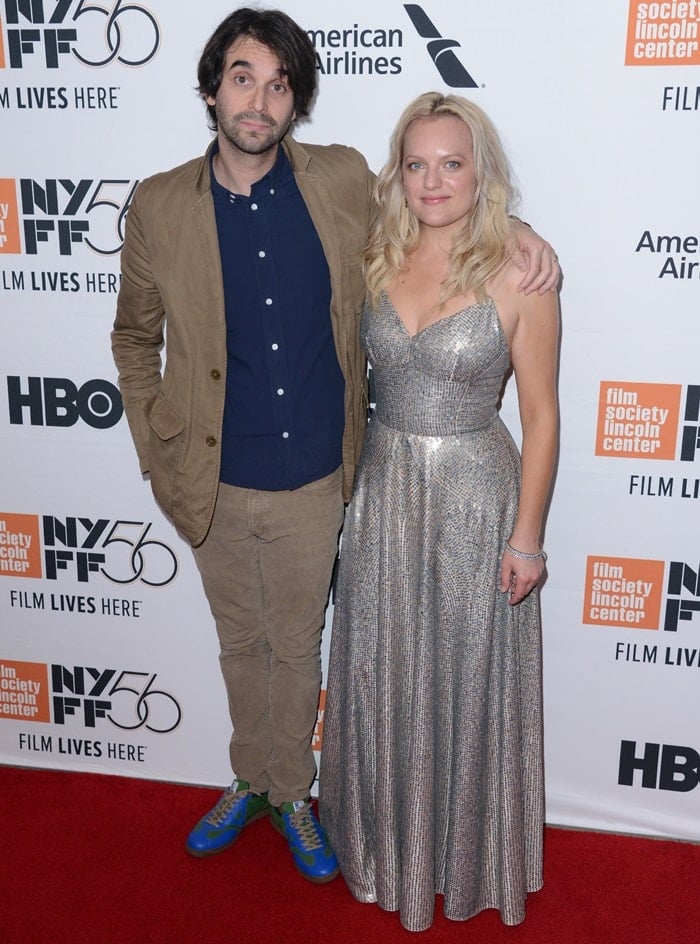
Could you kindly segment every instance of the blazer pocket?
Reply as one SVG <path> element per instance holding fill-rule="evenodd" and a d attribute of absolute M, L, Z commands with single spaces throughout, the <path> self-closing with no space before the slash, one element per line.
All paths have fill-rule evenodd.
<path fill-rule="evenodd" d="M 185 429 L 184 421 L 168 402 L 160 396 L 155 396 L 144 408 L 145 416 L 151 431 L 149 443 L 149 464 L 151 487 L 157 502 L 169 517 L 173 517 L 175 481 L 181 460 L 184 441 L 182 434 Z"/>
<path fill-rule="evenodd" d="M 167 401 L 160 396 L 156 396 L 146 404 L 144 412 L 149 426 L 159 439 L 167 441 L 180 434 L 185 428 L 184 421 Z"/>

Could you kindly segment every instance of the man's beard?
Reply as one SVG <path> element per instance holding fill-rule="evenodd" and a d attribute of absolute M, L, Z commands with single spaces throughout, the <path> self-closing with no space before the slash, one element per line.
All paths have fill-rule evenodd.
<path fill-rule="evenodd" d="M 226 118 L 222 115 L 217 113 L 218 128 L 228 142 L 241 152 L 252 155 L 263 154 L 275 147 L 285 136 L 292 122 L 293 111 L 283 125 L 279 125 L 272 119 L 254 112 L 236 114 L 231 118 Z M 267 131 L 254 133 L 242 131 L 239 124 L 244 120 L 266 125 Z"/>

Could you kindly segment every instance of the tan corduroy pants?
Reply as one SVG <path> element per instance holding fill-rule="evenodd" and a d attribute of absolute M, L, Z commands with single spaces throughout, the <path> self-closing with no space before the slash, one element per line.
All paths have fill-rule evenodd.
<path fill-rule="evenodd" d="M 331 475 L 293 491 L 269 492 L 220 484 L 212 525 L 206 540 L 193 552 L 216 624 L 220 645 L 220 659 L 233 727 L 229 753 L 236 777 L 248 781 L 255 792 L 269 791 L 270 803 L 278 805 L 307 797 L 316 772 L 311 742 L 317 715 L 321 677 L 320 642 L 331 577 L 343 518 L 342 476 L 340 468 Z"/>

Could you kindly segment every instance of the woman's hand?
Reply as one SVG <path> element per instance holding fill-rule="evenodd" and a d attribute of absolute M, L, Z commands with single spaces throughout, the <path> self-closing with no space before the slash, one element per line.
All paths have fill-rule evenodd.
<path fill-rule="evenodd" d="M 533 559 L 521 559 L 505 549 L 502 560 L 500 579 L 500 592 L 509 593 L 509 605 L 519 604 L 532 590 L 536 586 L 545 571 L 545 561 L 544 556 L 539 556 Z"/>

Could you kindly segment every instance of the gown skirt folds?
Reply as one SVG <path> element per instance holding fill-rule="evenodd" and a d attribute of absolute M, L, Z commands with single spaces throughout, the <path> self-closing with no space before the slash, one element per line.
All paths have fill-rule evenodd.
<path fill-rule="evenodd" d="M 498 909 L 506 925 L 524 920 L 526 894 L 541 888 L 544 809 L 539 599 L 536 590 L 514 608 L 498 587 L 501 557 L 516 516 L 520 477 L 519 452 L 496 411 L 510 366 L 509 350 L 494 303 L 488 299 L 446 317 L 411 336 L 384 294 L 376 311 L 366 305 L 361 324 L 362 342 L 374 370 L 377 399 L 344 528 L 335 598 L 319 796 L 320 814 L 352 894 L 361 902 L 376 902 L 384 909 L 398 912 L 405 928 L 421 931 L 432 924 L 436 893 L 442 895 L 445 916 L 464 921 L 487 907 Z"/>

